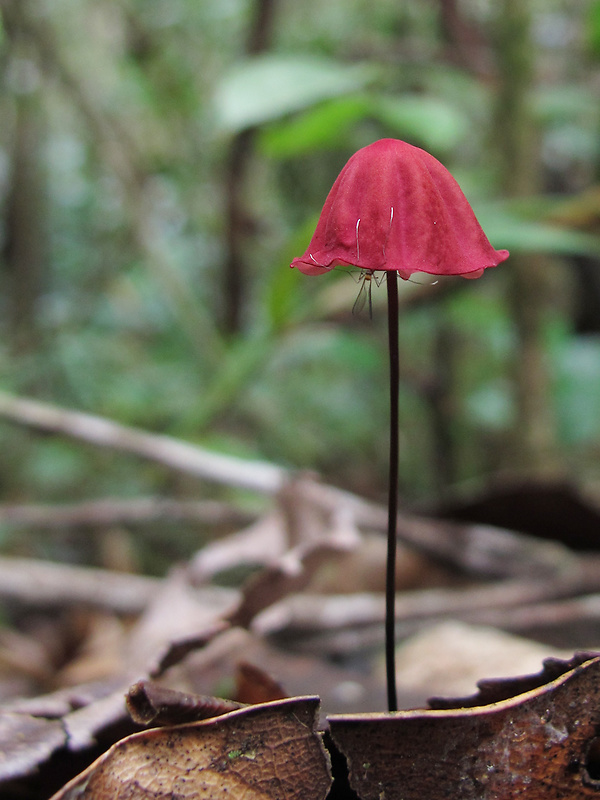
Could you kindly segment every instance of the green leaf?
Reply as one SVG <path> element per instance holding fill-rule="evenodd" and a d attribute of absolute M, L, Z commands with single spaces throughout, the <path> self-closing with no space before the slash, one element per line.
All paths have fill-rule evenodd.
<path fill-rule="evenodd" d="M 307 108 L 321 101 L 362 89 L 376 76 L 375 67 L 361 64 L 348 66 L 335 61 L 322 58 L 273 55 L 266 55 L 248 59 L 238 64 L 226 75 L 217 88 L 215 99 L 217 121 L 221 129 L 233 133 L 278 119 L 292 112 Z"/>
<path fill-rule="evenodd" d="M 559 413 L 559 423 L 562 436 L 567 443 L 586 443 L 596 438 L 600 433 L 600 419 L 598 415 L 598 408 L 600 401 L 600 343 L 586 337 L 572 337 L 563 347 L 557 358 L 557 409 Z"/>
<path fill-rule="evenodd" d="M 600 237 L 567 229 L 547 223 L 521 218 L 494 203 L 476 208 L 477 217 L 486 234 L 494 246 L 516 252 L 530 252 L 572 255 L 600 255 Z"/>
<path fill-rule="evenodd" d="M 515 409 L 510 384 L 500 379 L 496 379 L 482 386 L 466 397 L 466 408 L 471 421 L 488 430 L 503 430 L 509 427 L 514 421 Z"/>
<path fill-rule="evenodd" d="M 293 321 L 298 312 L 298 297 L 301 293 L 300 286 L 302 276 L 297 269 L 291 269 L 286 264 L 280 268 L 272 270 L 265 292 L 265 307 L 268 323 L 272 330 L 279 330 L 284 328 Z"/>
<path fill-rule="evenodd" d="M 600 58 L 600 0 L 595 0 L 590 5 L 584 30 L 585 30 L 590 52 L 597 58 Z"/>
<path fill-rule="evenodd" d="M 396 97 L 379 97 L 373 105 L 373 113 L 391 129 L 395 136 L 418 142 L 428 149 L 439 150 L 452 148 L 466 135 L 468 127 L 467 118 L 454 107 L 436 97 L 404 94 Z"/>
<path fill-rule="evenodd" d="M 571 123 L 575 120 L 594 118 L 597 116 L 597 107 L 595 99 L 595 93 L 588 86 L 554 85 L 547 87 L 538 87 L 532 101 L 533 106 L 540 119 L 546 124 Z"/>
<path fill-rule="evenodd" d="M 353 94 L 347 97 L 331 99 L 288 120 L 281 121 L 263 132 L 261 141 L 264 151 L 271 156 L 282 158 L 322 149 L 345 145 L 350 128 L 368 117 L 379 120 L 394 136 L 416 142 L 431 150 L 442 150 L 454 147 L 467 132 L 468 123 L 466 117 L 451 105 L 437 98 L 417 95 L 387 96 L 381 95 Z"/>
<path fill-rule="evenodd" d="M 351 127 L 372 113 L 373 103 L 367 95 L 353 93 L 353 95 L 325 101 L 317 106 L 293 117 L 273 124 L 261 133 L 260 143 L 264 153 L 271 157 L 286 158 L 323 149 L 343 146 L 348 138 L 348 132 Z"/>
<path fill-rule="evenodd" d="M 73 486 L 77 484 L 86 468 L 86 454 L 74 447 L 70 442 L 49 439 L 41 441 L 32 453 L 32 457 L 27 461 L 25 474 L 27 478 L 44 492 L 51 495 L 55 492 L 63 493 Z"/>

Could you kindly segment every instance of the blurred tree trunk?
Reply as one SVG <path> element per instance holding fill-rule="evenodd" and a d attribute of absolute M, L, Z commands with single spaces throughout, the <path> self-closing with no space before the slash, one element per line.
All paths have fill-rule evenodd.
<path fill-rule="evenodd" d="M 226 334 L 235 334 L 240 332 L 243 324 L 242 315 L 243 300 L 246 294 L 247 272 L 247 258 L 246 254 L 255 225 L 251 208 L 247 205 L 246 183 L 254 148 L 255 129 L 247 129 L 236 135 L 231 144 L 226 182 L 227 228 L 223 317 L 223 326 Z M 256 0 L 246 48 L 248 55 L 256 55 L 268 49 L 274 22 L 276 7 L 276 0 Z"/>
<path fill-rule="evenodd" d="M 465 13 L 468 9 L 458 0 L 439 0 L 440 6 L 440 27 L 442 39 L 447 47 L 447 59 L 451 62 L 475 75 L 480 79 L 489 80 L 492 75 L 492 65 L 490 61 L 489 45 L 487 37 L 481 28 Z"/>
<path fill-rule="evenodd" d="M 513 254 L 506 266 L 511 272 L 510 300 L 517 336 L 517 357 L 515 365 L 516 415 L 511 464 L 517 471 L 546 472 L 554 467 L 556 455 L 556 431 L 551 400 L 550 376 L 544 353 L 543 340 L 545 326 L 552 311 L 550 303 L 553 291 L 552 279 L 543 256 Z M 531 113 L 531 98 L 535 66 L 535 49 L 532 42 L 530 0 L 501 0 L 497 5 L 497 16 L 494 32 L 499 79 L 495 129 L 505 194 L 514 197 L 531 196 L 540 190 L 541 179 L 536 126 Z"/>
<path fill-rule="evenodd" d="M 46 254 L 46 238 L 44 206 L 45 184 L 39 160 L 40 127 L 39 108 L 32 98 L 19 98 L 17 107 L 11 181 L 7 207 L 4 257 L 9 289 L 11 339 L 16 352 L 28 352 L 38 346 L 38 324 L 37 317 L 44 273 L 43 266 Z"/>
<path fill-rule="evenodd" d="M 13 52 L 21 55 L 13 56 L 10 86 L 13 92 L 13 107 L 12 146 L 9 183 L 5 211 L 2 259 L 7 291 L 9 333 L 13 351 L 17 353 L 29 352 L 39 347 L 39 327 L 38 322 L 39 302 L 43 289 L 47 251 L 46 208 L 46 181 L 41 155 L 44 122 L 40 99 L 40 89 L 37 84 L 35 67 L 27 58 L 26 48 L 21 54 L 18 26 L 11 26 L 11 17 L 7 14 L 6 26 L 8 35 L 13 38 Z"/>

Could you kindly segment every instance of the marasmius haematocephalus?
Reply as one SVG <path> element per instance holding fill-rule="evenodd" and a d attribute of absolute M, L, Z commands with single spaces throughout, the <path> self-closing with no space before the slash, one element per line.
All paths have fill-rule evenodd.
<path fill-rule="evenodd" d="M 370 279 L 380 272 L 386 277 L 387 291 L 390 369 L 390 444 L 386 594 L 386 664 L 388 707 L 390 711 L 397 710 L 395 670 L 395 575 L 397 530 L 399 433 L 398 428 L 399 363 L 398 346 L 398 276 L 405 280 L 415 273 L 472 278 L 480 278 L 486 268 L 494 267 L 508 258 L 508 251 L 494 249 L 480 226 L 470 205 L 455 179 L 440 162 L 424 150 L 399 140 L 381 139 L 357 151 L 344 166 L 328 194 L 313 236 L 305 253 L 292 261 L 291 266 L 308 275 L 321 275 L 337 266 L 357 267 L 364 278 Z"/>

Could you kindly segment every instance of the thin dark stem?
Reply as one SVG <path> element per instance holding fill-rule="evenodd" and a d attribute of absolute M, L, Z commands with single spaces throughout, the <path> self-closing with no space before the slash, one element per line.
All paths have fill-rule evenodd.
<path fill-rule="evenodd" d="M 389 271 L 387 276 L 388 322 L 390 378 L 390 439 L 387 550 L 385 640 L 388 711 L 396 711 L 398 707 L 397 700 L 395 666 L 395 604 L 398 486 L 399 454 L 399 357 L 398 341 L 399 335 L 398 310 L 398 287 L 396 271 Z"/>

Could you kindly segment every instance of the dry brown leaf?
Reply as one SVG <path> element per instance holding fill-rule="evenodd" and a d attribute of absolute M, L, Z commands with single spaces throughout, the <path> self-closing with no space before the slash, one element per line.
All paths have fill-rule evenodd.
<path fill-rule="evenodd" d="M 213 719 L 174 727 L 154 729 L 133 735 L 117 743 L 85 771 L 53 796 L 52 800 L 153 800 L 176 797 L 182 800 L 221 800 L 225 797 L 242 797 L 246 800 L 319 800 L 326 797 L 331 783 L 329 762 L 319 734 L 315 730 L 315 718 L 319 703 L 317 697 L 301 697 L 244 708 Z"/>
<path fill-rule="evenodd" d="M 127 709 L 134 722 L 146 726 L 172 726 L 206 719 L 221 715 L 240 708 L 243 704 L 233 701 L 209 696 L 186 693 L 168 688 L 148 680 L 140 680 L 130 687 L 126 697 Z"/>
<path fill-rule="evenodd" d="M 463 697 L 473 692 L 482 675 L 492 675 L 498 678 L 533 673 L 549 655 L 567 660 L 569 652 L 514 635 L 490 626 L 472 625 L 456 620 L 446 620 L 440 623 L 426 627 L 400 644 L 396 654 L 396 677 L 398 686 L 419 693 L 424 700 L 433 695 Z M 379 672 L 383 680 L 384 671 L 382 663 Z M 521 692 L 513 691 L 511 697 Z"/>
<path fill-rule="evenodd" d="M 14 713 L 5 713 L 0 718 L 0 783 L 27 775 L 34 771 L 38 765 L 50 757 L 54 751 L 65 744 L 67 737 L 61 722 L 57 720 L 39 719 L 31 715 Z"/>
<path fill-rule="evenodd" d="M 247 661 L 239 661 L 236 668 L 236 698 L 238 702 L 251 705 L 283 699 L 289 696 L 280 683 L 263 669 Z"/>
<path fill-rule="evenodd" d="M 127 645 L 128 627 L 116 614 L 83 609 L 71 613 L 73 620 L 71 624 L 74 629 L 73 637 L 77 636 L 77 647 L 74 656 L 55 676 L 55 686 L 75 686 L 111 678 L 123 669 L 123 652 Z"/>
<path fill-rule="evenodd" d="M 207 583 L 217 574 L 236 567 L 249 565 L 264 566 L 277 561 L 289 548 L 284 520 L 279 512 L 273 512 L 260 518 L 242 530 L 208 543 L 195 555 L 188 568 L 191 581 L 198 586 Z"/>
<path fill-rule="evenodd" d="M 228 619 L 232 624 L 247 627 L 258 614 L 287 595 L 293 594 L 305 589 L 314 574 L 327 563 L 333 561 L 352 544 L 333 537 L 328 540 L 314 545 L 300 546 L 289 551 L 274 564 L 251 576 L 242 589 L 243 598 L 241 604 Z"/>
<path fill-rule="evenodd" d="M 216 587 L 192 588 L 183 569 L 174 569 L 164 581 L 161 589 L 131 632 L 124 657 L 124 664 L 129 674 L 148 673 L 155 677 L 169 666 L 176 662 L 188 651 L 210 639 L 223 627 L 223 620 L 237 608 L 239 600 L 237 592 Z"/>
<path fill-rule="evenodd" d="M 600 658 L 595 658 L 530 691 L 500 702 L 468 709 L 420 710 L 383 714 L 342 715 L 329 717 L 331 733 L 336 744 L 348 759 L 351 784 L 362 800 L 440 800 L 450 798 L 465 800 L 512 800 L 515 796 L 527 800 L 581 800 L 600 797 Z"/>

